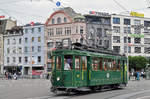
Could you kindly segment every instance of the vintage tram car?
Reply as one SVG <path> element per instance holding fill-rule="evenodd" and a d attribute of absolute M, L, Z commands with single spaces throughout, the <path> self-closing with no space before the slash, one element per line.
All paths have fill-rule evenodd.
<path fill-rule="evenodd" d="M 125 84 L 126 87 L 127 81 L 127 59 L 124 55 L 120 55 L 115 53 L 112 51 L 102 50 L 93 48 L 83 47 L 82 48 L 80 44 L 75 44 L 74 47 L 68 48 L 59 48 L 54 51 L 53 50 L 52 57 L 52 68 L 53 66 L 52 73 L 51 81 L 52 85 L 51 90 L 52 92 L 63 91 L 67 92 L 74 91 L 78 91 L 81 89 L 86 89 L 95 90 L 100 89 L 104 86 L 109 86 L 115 88 Z M 70 67 L 66 69 L 65 65 L 67 61 Z"/>

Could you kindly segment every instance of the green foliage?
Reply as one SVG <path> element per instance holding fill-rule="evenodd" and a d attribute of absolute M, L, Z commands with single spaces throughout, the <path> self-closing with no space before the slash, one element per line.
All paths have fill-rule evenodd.
<path fill-rule="evenodd" d="M 133 68 L 136 70 L 144 69 L 146 66 L 147 62 L 148 62 L 146 58 L 141 56 L 130 56 L 128 57 L 129 61 L 129 67 L 130 69 Z"/>

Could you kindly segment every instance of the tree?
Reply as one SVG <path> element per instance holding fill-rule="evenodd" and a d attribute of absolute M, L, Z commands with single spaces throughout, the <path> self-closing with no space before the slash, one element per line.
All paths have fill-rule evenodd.
<path fill-rule="evenodd" d="M 138 70 L 143 69 L 146 67 L 147 62 L 148 62 L 146 58 L 141 56 L 131 56 L 127 57 L 129 58 L 129 69 L 134 68 L 134 70 Z"/>

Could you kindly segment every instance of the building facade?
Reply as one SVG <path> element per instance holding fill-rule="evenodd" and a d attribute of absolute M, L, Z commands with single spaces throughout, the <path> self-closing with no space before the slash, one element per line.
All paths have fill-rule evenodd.
<path fill-rule="evenodd" d="M 22 46 L 23 52 L 22 58 L 23 62 L 22 64 L 23 68 L 23 72 L 24 70 L 23 74 L 26 75 L 27 75 L 31 74 L 31 70 L 33 74 L 34 71 L 42 71 L 43 73 L 44 69 L 45 63 L 44 65 L 45 59 L 44 57 L 45 53 L 45 49 L 44 42 L 45 44 L 44 31 L 44 25 L 39 23 L 35 23 L 33 26 L 29 24 L 27 24 L 27 25 L 23 27 L 24 34 L 22 38 L 23 48 Z"/>
<path fill-rule="evenodd" d="M 134 16 L 118 15 L 111 15 L 111 22 L 113 31 L 112 32 L 112 49 L 120 53 L 121 54 L 125 53 L 126 55 L 128 54 L 130 56 L 139 56 L 150 57 L 150 27 L 150 18 L 138 17 Z"/>
<path fill-rule="evenodd" d="M 86 38 L 86 30 L 85 17 L 80 14 L 76 13 L 72 8 L 68 7 L 66 8 L 60 9 L 54 12 L 47 20 L 45 26 L 45 36 L 46 40 L 45 44 L 47 44 L 44 46 L 47 46 L 47 53 L 45 54 L 47 67 L 49 71 L 51 68 L 51 59 L 50 55 L 52 50 L 55 46 L 58 41 L 60 41 L 65 38 L 70 38 L 72 42 L 72 43 L 79 42 L 84 43 L 84 39 Z"/>
<path fill-rule="evenodd" d="M 14 26 L 16 27 L 11 28 L 13 29 L 7 30 L 4 34 L 4 70 L 8 71 L 6 72 L 15 73 L 20 73 L 22 68 L 22 39 L 23 31 L 22 27 Z"/>
<path fill-rule="evenodd" d="M 86 39 L 87 39 L 89 44 L 87 45 L 97 45 L 102 46 L 106 48 L 111 49 L 111 35 L 109 35 L 109 33 L 111 30 L 111 17 L 108 13 L 100 12 L 90 11 L 90 14 L 84 15 L 86 20 L 86 32 L 87 30 Z"/>
<path fill-rule="evenodd" d="M 16 26 L 16 21 L 14 21 L 10 19 L 2 19 L 4 20 L 0 20 L 0 73 L 4 74 L 2 73 L 4 73 L 3 68 L 4 70 L 4 52 L 3 54 L 4 50 L 3 51 L 4 48 L 4 43 L 3 45 L 4 42 L 3 35 L 6 30 L 10 29 L 15 26 Z"/>

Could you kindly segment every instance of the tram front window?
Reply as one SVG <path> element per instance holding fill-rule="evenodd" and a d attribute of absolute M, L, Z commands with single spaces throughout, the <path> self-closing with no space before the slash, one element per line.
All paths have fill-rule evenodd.
<path fill-rule="evenodd" d="M 73 69 L 73 56 L 71 55 L 65 55 L 64 58 L 64 70 L 69 70 Z"/>
<path fill-rule="evenodd" d="M 58 56 L 56 62 L 57 60 L 56 68 L 57 70 L 61 70 L 61 62 L 62 64 L 61 58 L 62 57 Z"/>

